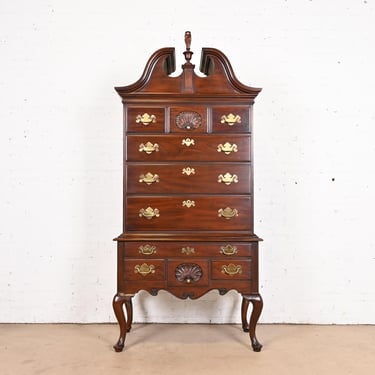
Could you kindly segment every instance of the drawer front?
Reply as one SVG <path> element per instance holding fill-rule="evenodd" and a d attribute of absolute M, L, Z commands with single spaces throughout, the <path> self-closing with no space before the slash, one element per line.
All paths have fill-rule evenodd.
<path fill-rule="evenodd" d="M 202 257 L 211 257 L 227 259 L 234 256 L 237 257 L 247 257 L 252 258 L 257 245 L 254 243 L 245 243 L 229 242 L 225 243 L 185 242 L 138 242 L 128 242 L 124 245 L 125 249 L 123 253 L 123 257 L 135 257 L 137 258 L 144 257 L 144 260 L 164 257 L 175 258 L 179 257 L 187 259 Z"/>
<path fill-rule="evenodd" d="M 129 194 L 140 193 L 152 194 L 159 193 L 210 193 L 214 192 L 217 194 L 249 194 L 251 185 L 250 176 L 250 163 L 223 164 L 193 164 L 189 163 L 169 164 L 153 164 L 129 163 L 126 168 L 127 178 L 127 191 Z"/>
<path fill-rule="evenodd" d="M 168 272 L 168 280 L 167 282 L 169 286 L 186 286 L 190 287 L 195 286 L 207 286 L 209 282 L 209 266 L 208 268 L 209 261 L 200 259 L 192 259 L 188 262 L 183 262 L 180 260 L 168 260 Z"/>
<path fill-rule="evenodd" d="M 177 132 L 184 132 L 187 136 L 189 132 L 190 133 L 203 133 L 207 132 L 207 107 L 201 106 L 191 106 L 186 107 L 172 107 L 170 111 L 170 130 L 172 133 Z"/>
<path fill-rule="evenodd" d="M 221 231 L 231 230 L 243 230 L 250 231 L 252 227 L 252 203 L 251 196 L 209 196 L 200 196 L 144 197 L 139 197 L 127 196 L 126 229 L 130 231 L 149 230 L 153 231 L 200 230 L 217 230 L 218 227 Z"/>
<path fill-rule="evenodd" d="M 252 264 L 253 264 L 251 260 L 244 260 L 233 258 L 226 260 L 213 260 L 211 263 L 211 278 L 219 280 L 250 280 L 252 277 Z"/>
<path fill-rule="evenodd" d="M 124 261 L 124 279 L 131 281 L 160 281 L 165 280 L 165 261 L 160 259 L 153 259 L 150 261 L 143 259 L 133 259 Z"/>
<path fill-rule="evenodd" d="M 212 108 L 212 131 L 215 133 L 245 133 L 251 131 L 250 124 L 250 106 L 216 106 Z"/>
<path fill-rule="evenodd" d="M 165 129 L 165 107 L 128 107 L 127 112 L 127 131 L 130 133 L 134 132 L 141 133 L 163 133 Z"/>
<path fill-rule="evenodd" d="M 127 161 L 145 161 L 149 162 L 162 161 L 216 161 L 220 162 L 250 161 L 250 136 L 231 134 L 229 135 L 217 135 L 213 136 L 201 135 L 194 135 L 187 137 L 179 135 L 129 135 L 127 138 Z"/>

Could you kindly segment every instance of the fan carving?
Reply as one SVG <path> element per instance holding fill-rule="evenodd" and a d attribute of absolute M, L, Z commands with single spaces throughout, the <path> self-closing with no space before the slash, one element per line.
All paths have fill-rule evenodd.
<path fill-rule="evenodd" d="M 189 284 L 193 282 L 196 282 L 200 280 L 203 274 L 202 268 L 199 265 L 195 264 L 188 263 L 184 263 L 176 267 L 175 272 L 175 276 L 178 281 L 183 282 Z"/>
<path fill-rule="evenodd" d="M 189 130 L 199 128 L 202 124 L 202 118 L 200 114 L 196 112 L 190 111 L 188 112 L 180 112 L 176 117 L 176 123 L 177 127 L 181 129 L 185 129 Z"/>

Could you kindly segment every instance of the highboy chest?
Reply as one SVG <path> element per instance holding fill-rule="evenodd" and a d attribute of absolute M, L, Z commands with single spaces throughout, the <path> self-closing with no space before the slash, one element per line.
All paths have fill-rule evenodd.
<path fill-rule="evenodd" d="M 260 351 L 262 347 L 256 337 L 255 330 L 263 305 L 258 283 L 258 244 L 261 240 L 253 232 L 253 161 L 252 136 L 254 99 L 262 89 L 246 86 L 238 81 L 226 56 L 215 48 L 203 48 L 200 63 L 200 75 L 196 74 L 191 59 L 191 33 L 185 32 L 185 60 L 180 76 L 170 76 L 175 70 L 175 48 L 160 48 L 150 57 L 140 79 L 133 84 L 115 89 L 122 98 L 124 112 L 123 215 L 123 232 L 117 239 L 117 292 L 113 300 L 113 308 L 120 327 L 120 336 L 113 349 L 122 352 L 127 332 L 132 328 L 132 297 L 142 289 L 154 296 L 164 289 L 180 299 L 195 299 L 214 289 L 222 296 L 233 289 L 242 295 L 241 317 L 243 330 L 249 333 L 253 351 Z M 251 302 L 252 308 L 248 318 L 248 307 Z"/>

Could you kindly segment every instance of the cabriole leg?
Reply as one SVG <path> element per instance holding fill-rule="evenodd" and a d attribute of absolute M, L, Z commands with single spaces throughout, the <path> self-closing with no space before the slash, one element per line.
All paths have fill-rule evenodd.
<path fill-rule="evenodd" d="M 120 294 L 116 294 L 113 299 L 113 306 L 114 312 L 120 327 L 120 335 L 117 343 L 113 346 L 116 352 L 121 352 L 124 347 L 126 335 L 126 332 L 130 330 L 131 325 L 132 321 L 132 304 L 131 300 L 132 296 Z M 125 303 L 127 315 L 126 319 L 125 316 L 123 307 Z"/>
<path fill-rule="evenodd" d="M 244 331 L 249 333 L 251 344 L 254 351 L 257 352 L 261 351 L 262 346 L 256 337 L 256 326 L 263 308 L 263 301 L 260 294 L 254 294 L 252 295 L 243 295 L 242 305 L 241 309 L 242 325 Z M 250 323 L 248 323 L 247 316 L 247 312 L 250 301 L 253 305 L 253 309 L 250 318 Z"/>

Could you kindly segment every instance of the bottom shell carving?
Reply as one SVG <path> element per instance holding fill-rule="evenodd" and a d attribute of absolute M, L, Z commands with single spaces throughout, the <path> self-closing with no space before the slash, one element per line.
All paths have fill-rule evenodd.
<path fill-rule="evenodd" d="M 203 274 L 202 268 L 199 265 L 195 264 L 187 263 L 183 263 L 185 264 L 181 264 L 177 267 L 176 268 L 175 272 L 175 276 L 178 281 L 183 282 L 189 284 L 193 282 L 196 282 L 200 280 Z"/>

